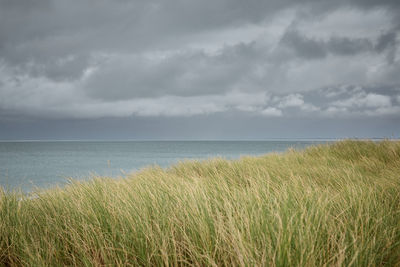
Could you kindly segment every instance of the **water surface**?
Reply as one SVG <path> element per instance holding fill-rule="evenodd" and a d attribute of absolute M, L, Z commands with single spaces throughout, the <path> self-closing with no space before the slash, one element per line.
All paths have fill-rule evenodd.
<path fill-rule="evenodd" d="M 61 185 L 67 182 L 68 178 L 81 179 L 88 179 L 91 174 L 95 174 L 115 177 L 127 173 L 135 171 L 150 165 L 157 165 L 165 167 L 185 159 L 205 159 L 211 157 L 221 157 L 229 159 L 234 159 L 244 155 L 259 155 L 271 152 L 280 152 L 292 147 L 299 149 L 315 144 L 321 143 L 324 141 L 302 141 L 297 141 L 49 141 L 0 142 L 0 186 L 12 189 L 20 188 L 24 191 L 30 191 L 34 187 L 49 187 L 57 184 Z"/>

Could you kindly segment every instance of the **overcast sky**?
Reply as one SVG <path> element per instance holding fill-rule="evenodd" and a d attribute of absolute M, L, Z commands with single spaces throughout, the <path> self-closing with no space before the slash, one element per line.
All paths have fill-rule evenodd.
<path fill-rule="evenodd" d="M 0 0 L 0 139 L 230 139 L 372 137 L 400 137 L 400 0 L 167 0 Z"/>

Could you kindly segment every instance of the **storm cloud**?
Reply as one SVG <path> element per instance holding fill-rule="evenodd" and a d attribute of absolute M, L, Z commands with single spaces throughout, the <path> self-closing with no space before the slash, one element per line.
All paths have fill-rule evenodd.
<path fill-rule="evenodd" d="M 48 0 L 28 1 L 0 0 L 0 130 L 13 121 L 36 120 L 106 120 L 122 118 L 148 120 L 201 118 L 202 123 L 232 116 L 248 121 L 262 121 L 311 120 L 381 120 L 389 123 L 400 118 L 400 1 L 349 0 L 337 1 L 295 0 L 242 1 L 238 0 L 172 1 L 112 0 Z"/>

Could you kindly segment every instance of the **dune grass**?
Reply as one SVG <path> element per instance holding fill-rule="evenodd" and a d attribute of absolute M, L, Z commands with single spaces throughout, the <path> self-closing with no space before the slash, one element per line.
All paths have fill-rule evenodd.
<path fill-rule="evenodd" d="M 86 182 L 75 181 L 65 187 L 35 192 L 31 195 L 0 190 L 0 266 L 48 266 L 73 265 L 78 266 L 133 265 L 159 266 L 163 265 L 230 266 L 400 266 L 400 141 L 385 141 L 379 142 L 347 140 L 328 145 L 322 145 L 299 151 L 290 150 L 282 154 L 271 154 L 259 157 L 244 157 L 235 161 L 214 159 L 198 162 L 184 162 L 167 169 L 152 167 L 121 179 L 99 177 Z"/>

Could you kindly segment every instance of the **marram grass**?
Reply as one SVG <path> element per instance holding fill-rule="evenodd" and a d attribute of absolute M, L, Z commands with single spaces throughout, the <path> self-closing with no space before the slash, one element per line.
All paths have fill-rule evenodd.
<path fill-rule="evenodd" d="M 123 265 L 144 266 L 181 265 L 214 266 L 400 266 L 400 141 L 385 141 L 376 143 L 368 141 L 343 141 L 334 144 L 315 146 L 299 152 L 292 150 L 282 154 L 271 154 L 259 157 L 245 157 L 235 161 L 214 159 L 198 162 L 184 162 L 167 169 L 152 167 L 131 175 L 123 179 L 95 178 L 88 182 L 73 182 L 66 187 L 40 191 L 30 195 L 0 190 L 0 265 L 5 266 L 111 266 Z"/>

